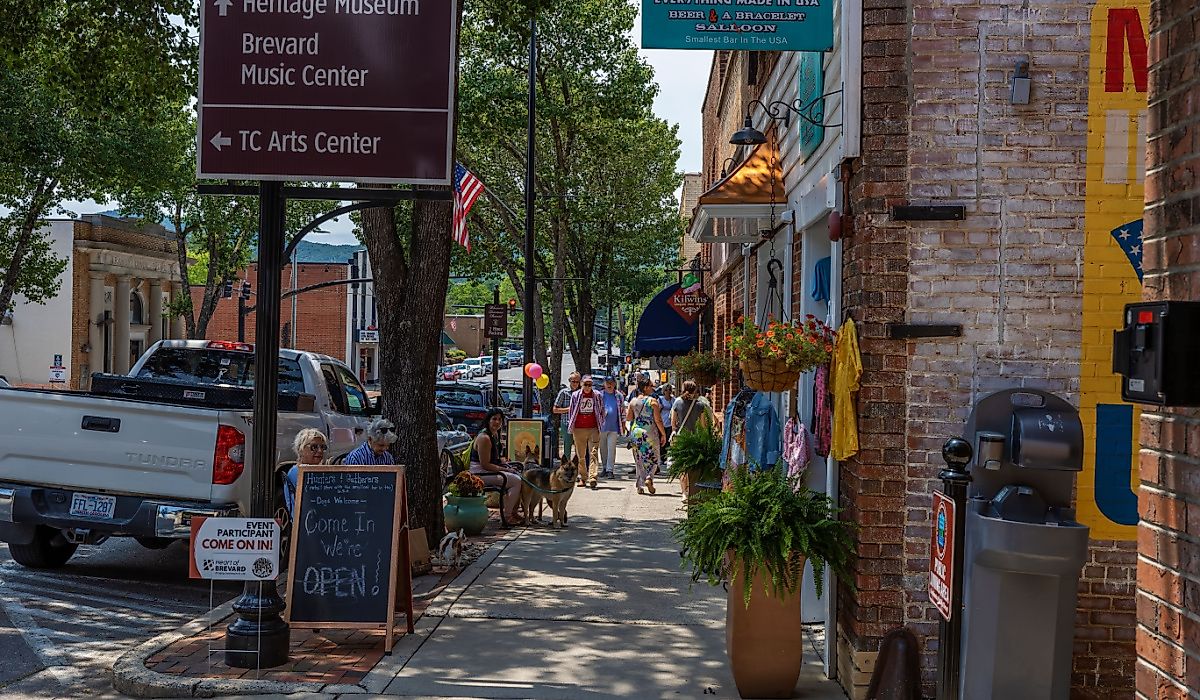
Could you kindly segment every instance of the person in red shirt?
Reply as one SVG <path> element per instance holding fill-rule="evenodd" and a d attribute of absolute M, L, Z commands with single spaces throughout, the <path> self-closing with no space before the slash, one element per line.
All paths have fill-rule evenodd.
<path fill-rule="evenodd" d="M 605 407 L 601 396 L 594 389 L 594 379 L 589 375 L 582 378 L 582 387 L 572 394 L 568 420 L 568 430 L 572 436 L 577 451 L 583 461 L 579 475 L 581 485 L 585 484 L 584 474 L 587 474 L 586 485 L 593 489 L 597 487 L 600 463 L 599 458 L 599 447 L 600 429 L 605 417 Z"/>

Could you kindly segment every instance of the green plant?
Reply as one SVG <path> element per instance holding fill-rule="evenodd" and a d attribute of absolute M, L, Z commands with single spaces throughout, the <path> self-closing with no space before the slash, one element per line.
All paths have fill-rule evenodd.
<path fill-rule="evenodd" d="M 722 441 L 711 429 L 700 427 L 693 430 L 687 430 L 674 434 L 668 449 L 671 462 L 667 472 L 668 480 L 676 479 L 688 473 L 698 482 L 706 482 L 719 481 L 721 477 L 719 466 Z"/>
<path fill-rule="evenodd" d="M 740 325 L 734 326 L 725 340 L 737 358 L 770 358 L 784 361 L 789 366 L 802 371 L 807 371 L 829 361 L 836 335 L 832 329 L 810 313 L 803 321 L 784 322 L 770 321 L 765 329 L 761 328 L 751 319 L 740 319 Z"/>
<path fill-rule="evenodd" d="M 458 497 L 472 497 L 482 495 L 484 487 L 484 482 L 478 477 L 468 471 L 461 471 L 452 480 L 447 490 L 450 495 Z"/>
<path fill-rule="evenodd" d="M 450 360 L 456 362 L 460 361 L 466 358 L 467 354 L 466 352 L 460 349 L 455 348 L 447 351 L 445 356 Z"/>
<path fill-rule="evenodd" d="M 729 377 L 729 364 L 724 358 L 711 353 L 692 350 L 687 354 L 675 360 L 672 367 L 680 376 L 687 378 L 703 377 L 707 380 L 724 381 Z"/>
<path fill-rule="evenodd" d="M 844 582 L 852 584 L 853 578 L 849 567 L 855 523 L 836 519 L 838 511 L 827 496 L 810 490 L 800 482 L 786 475 L 780 464 L 774 468 L 752 472 L 744 468 L 735 469 L 730 476 L 730 487 L 699 502 L 689 511 L 689 517 L 674 526 L 673 533 L 682 546 L 683 567 L 691 567 L 693 581 L 705 580 L 711 585 L 719 585 L 734 574 L 732 567 L 738 567 L 746 582 L 744 602 L 748 607 L 755 575 L 764 571 L 772 596 L 781 597 L 797 592 L 802 580 L 802 556 L 812 563 L 817 595 L 821 597 L 823 572 L 827 566 Z"/>

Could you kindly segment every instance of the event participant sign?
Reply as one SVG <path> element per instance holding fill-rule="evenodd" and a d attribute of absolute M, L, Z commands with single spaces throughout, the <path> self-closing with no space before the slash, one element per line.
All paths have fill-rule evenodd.
<path fill-rule="evenodd" d="M 643 48 L 787 51 L 827 51 L 833 48 L 833 0 L 642 0 L 642 44 Z"/>
<path fill-rule="evenodd" d="M 191 578 L 221 580 L 275 580 L 279 571 L 280 532 L 278 524 L 272 519 L 193 516 L 191 523 L 189 568 Z"/>
<path fill-rule="evenodd" d="M 198 177 L 273 180 L 352 180 L 358 182 L 450 184 L 455 30 L 454 0 L 203 0 L 201 12 L 201 54 L 197 159 Z"/>
<path fill-rule="evenodd" d="M 401 466 L 300 466 L 292 530 L 286 618 L 292 626 L 310 628 L 333 627 L 383 628 L 386 632 L 385 649 L 391 650 L 397 601 L 403 604 L 408 617 L 408 632 L 413 630 L 411 575 L 404 476 Z"/>

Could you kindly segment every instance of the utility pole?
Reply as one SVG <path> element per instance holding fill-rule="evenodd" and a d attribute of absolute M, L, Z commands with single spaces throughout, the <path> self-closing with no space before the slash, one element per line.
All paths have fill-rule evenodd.
<path fill-rule="evenodd" d="M 535 240 L 534 235 L 535 134 L 536 122 L 536 77 L 537 55 L 535 18 L 531 15 L 529 22 L 530 35 L 528 69 L 527 134 L 527 143 L 525 187 L 524 293 L 524 358 L 526 363 L 534 361 L 534 322 L 536 286 L 534 259 Z M 532 393 L 535 389 L 532 378 L 523 372 L 522 417 L 532 419 L 533 409 Z"/>
<path fill-rule="evenodd" d="M 498 387 L 500 366 L 499 365 L 499 355 L 500 341 L 499 337 L 492 337 L 492 357 L 493 361 L 492 370 L 492 398 L 493 406 L 499 407 L 501 404 Z M 499 284 L 493 287 L 493 305 L 500 306 L 500 295 Z"/>

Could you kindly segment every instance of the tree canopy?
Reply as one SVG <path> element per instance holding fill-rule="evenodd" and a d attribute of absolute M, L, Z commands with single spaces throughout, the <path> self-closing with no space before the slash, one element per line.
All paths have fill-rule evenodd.
<path fill-rule="evenodd" d="M 653 115 L 652 102 L 657 90 L 651 68 L 639 57 L 630 37 L 637 8 L 624 0 L 589 0 L 569 2 L 555 0 L 537 5 L 538 37 L 536 163 L 536 254 L 537 285 L 553 338 L 564 338 L 579 368 L 589 368 L 592 325 L 599 307 L 641 297 L 664 277 L 661 271 L 676 264 L 682 227 L 674 194 L 682 178 L 676 171 L 679 143 L 675 128 Z M 528 40 L 528 7 L 523 13 L 502 0 L 482 0 L 468 4 L 463 19 L 458 156 L 489 188 L 470 218 L 473 253 L 455 252 L 455 270 L 469 275 L 505 271 L 516 288 L 523 288 L 523 223 L 515 208 L 524 198 Z M 542 332 L 534 331 L 538 357 L 550 368 L 552 385 L 557 385 L 564 343 L 556 343 L 551 357 L 545 351 Z"/>

